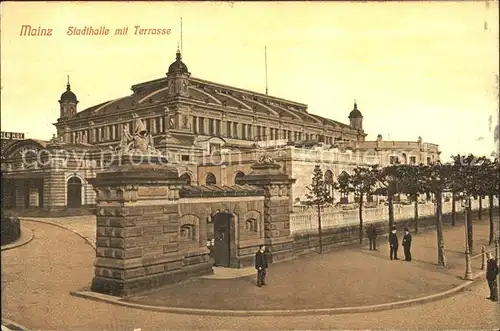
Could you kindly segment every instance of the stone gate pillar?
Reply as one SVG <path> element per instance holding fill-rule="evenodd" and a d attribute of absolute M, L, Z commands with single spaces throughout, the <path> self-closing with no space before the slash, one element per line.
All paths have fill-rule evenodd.
<path fill-rule="evenodd" d="M 291 188 L 295 181 L 282 171 L 280 165 L 276 163 L 269 155 L 263 154 L 256 163 L 251 166 L 252 170 L 249 174 L 242 177 L 237 178 L 236 183 L 242 185 L 246 184 L 256 186 L 263 189 L 265 193 L 264 208 L 264 224 L 265 244 L 269 249 L 271 253 L 271 261 L 276 262 L 293 258 L 293 238 L 290 232 L 290 214 L 292 210 Z"/>
<path fill-rule="evenodd" d="M 159 156 L 148 156 L 148 163 L 142 163 L 133 156 L 119 156 L 119 162 L 103 172 L 98 173 L 96 178 L 89 180 L 96 192 L 97 233 L 96 248 L 95 276 L 92 283 L 92 291 L 119 296 L 124 296 L 185 279 L 187 275 L 183 270 L 183 257 L 179 249 L 179 224 L 178 209 L 179 189 L 183 182 L 179 180 L 177 170 L 166 164 L 166 160 Z M 213 271 L 209 262 L 205 267 L 208 274 Z"/>

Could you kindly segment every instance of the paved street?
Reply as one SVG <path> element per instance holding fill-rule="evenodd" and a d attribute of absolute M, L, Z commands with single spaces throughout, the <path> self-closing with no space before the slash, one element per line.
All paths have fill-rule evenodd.
<path fill-rule="evenodd" d="M 440 301 L 402 309 L 372 313 L 317 316 L 277 317 L 225 317 L 195 316 L 150 312 L 101 303 L 70 296 L 69 292 L 88 287 L 93 274 L 94 251 L 83 239 L 68 231 L 51 225 L 29 222 L 24 223 L 34 231 L 35 239 L 25 246 L 2 252 L 2 312 L 3 316 L 33 329 L 130 330 L 139 328 L 143 330 L 172 329 L 246 329 L 257 330 L 280 329 L 444 329 L 491 329 L 498 326 L 498 305 L 485 299 L 488 294 L 486 282 L 481 282 L 465 292 Z M 429 251 L 429 256 L 421 257 L 416 253 L 416 258 L 427 272 L 435 267 L 425 265 L 426 260 L 434 260 L 436 254 Z M 387 255 L 383 252 L 376 256 L 371 256 L 371 252 L 362 251 L 356 253 L 384 263 Z M 378 268 L 377 278 L 384 278 L 381 282 L 386 290 L 390 283 L 382 276 L 386 267 Z M 389 262 L 405 268 L 410 267 L 402 261 Z M 366 281 L 355 285 L 359 288 L 363 288 L 370 283 Z M 346 250 L 327 255 L 330 256 L 345 254 Z M 218 293 L 218 298 L 224 298 L 224 289 Z M 372 271 L 360 270 L 365 275 L 369 275 Z M 448 277 L 453 277 L 453 271 L 448 274 L 440 272 Z M 425 245 L 432 245 L 430 236 L 428 243 L 424 240 Z M 293 298 L 295 294 L 289 293 L 287 299 Z M 481 232 L 478 225 L 475 235 Z M 421 278 L 419 282 L 424 283 L 428 280 Z M 401 275 L 403 271 L 397 271 L 396 275 Z M 277 264 L 273 269 L 279 269 Z M 332 273 L 332 280 L 336 274 Z"/>

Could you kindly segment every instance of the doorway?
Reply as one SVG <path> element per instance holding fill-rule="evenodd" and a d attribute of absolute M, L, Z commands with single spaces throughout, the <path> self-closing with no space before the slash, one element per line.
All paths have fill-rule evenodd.
<path fill-rule="evenodd" d="M 67 185 L 67 207 L 70 208 L 80 208 L 82 205 L 82 184 L 81 180 L 77 177 L 72 177 L 68 180 Z"/>
<path fill-rule="evenodd" d="M 215 266 L 230 267 L 230 228 L 231 220 L 233 216 L 229 213 L 219 212 L 214 217 L 214 242 L 215 240 L 214 254 Z"/>

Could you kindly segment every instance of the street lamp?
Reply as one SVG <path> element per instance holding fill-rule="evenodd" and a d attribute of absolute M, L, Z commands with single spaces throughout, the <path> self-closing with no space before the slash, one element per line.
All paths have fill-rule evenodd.
<path fill-rule="evenodd" d="M 465 249 L 466 267 L 464 279 L 469 280 L 473 280 L 472 277 L 472 270 L 469 243 L 468 222 L 469 222 L 468 217 L 469 213 L 468 212 L 471 203 L 469 195 L 465 196 L 461 193 L 462 198 L 461 201 L 462 207 L 464 207 L 465 231 Z"/>

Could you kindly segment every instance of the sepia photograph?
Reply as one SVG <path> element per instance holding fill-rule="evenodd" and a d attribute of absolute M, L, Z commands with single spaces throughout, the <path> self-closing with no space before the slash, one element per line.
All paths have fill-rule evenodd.
<path fill-rule="evenodd" d="M 258 1 L 29 2 L 5 1 L 0 5 L 1 101 L 1 330 L 100 330 L 105 331 L 218 330 L 500 330 L 500 206 L 499 3 L 494 0 L 475 1 Z"/>

